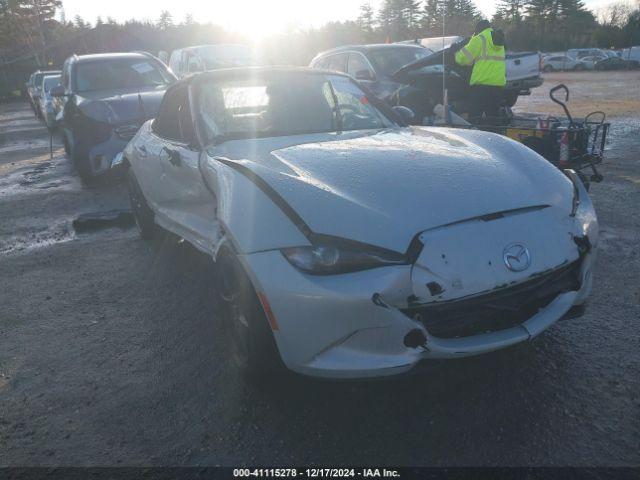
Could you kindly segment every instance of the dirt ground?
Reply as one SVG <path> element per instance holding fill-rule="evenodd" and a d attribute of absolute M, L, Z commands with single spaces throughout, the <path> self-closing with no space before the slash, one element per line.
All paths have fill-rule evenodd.
<path fill-rule="evenodd" d="M 212 293 L 210 263 L 192 248 L 169 237 L 150 245 L 140 240 L 125 215 L 118 224 L 73 223 L 80 215 L 119 211 L 129 206 L 124 189 L 117 181 L 87 188 L 82 185 L 55 139 L 53 160 L 49 160 L 47 133 L 24 103 L 0 105 L 0 440 L 0 465 L 226 465 L 269 464 L 374 465 L 599 466 L 640 465 L 640 161 L 640 73 L 636 72 L 547 74 L 545 84 L 519 103 L 518 109 L 558 114 L 558 108 L 545 99 L 550 86 L 564 81 L 571 89 L 570 107 L 580 114 L 600 108 L 608 113 L 612 127 L 602 183 L 591 186 L 602 229 L 594 292 L 584 318 L 560 322 L 531 343 L 481 357 L 434 366 L 414 376 L 375 382 L 326 382 L 290 376 L 269 384 L 251 384 L 238 377 L 230 366 Z"/>
<path fill-rule="evenodd" d="M 583 117 L 594 111 L 603 111 L 610 117 L 637 117 L 640 113 L 640 71 L 595 71 L 591 72 L 557 72 L 544 74 L 544 82 L 543 86 L 535 90 L 531 96 L 520 97 L 515 110 L 520 111 L 536 112 L 564 116 L 561 107 L 549 100 L 548 93 L 550 88 L 560 84 L 565 84 L 570 88 L 569 99 L 569 104 L 572 115 L 579 117 Z"/>

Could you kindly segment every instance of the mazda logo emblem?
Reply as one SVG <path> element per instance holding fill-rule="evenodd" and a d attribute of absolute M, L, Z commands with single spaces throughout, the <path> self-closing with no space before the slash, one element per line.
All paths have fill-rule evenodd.
<path fill-rule="evenodd" d="M 515 272 L 519 272 L 527 269 L 531 263 L 531 257 L 528 249 L 524 245 L 517 243 L 506 246 L 503 252 L 503 260 L 508 269 Z"/>

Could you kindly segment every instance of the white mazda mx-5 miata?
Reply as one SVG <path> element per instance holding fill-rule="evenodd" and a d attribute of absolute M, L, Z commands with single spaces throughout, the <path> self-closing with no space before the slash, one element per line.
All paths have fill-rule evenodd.
<path fill-rule="evenodd" d="M 532 339 L 563 317 L 580 316 L 589 291 L 598 233 L 596 214 L 584 186 L 573 171 L 562 172 L 528 148 L 505 137 L 475 130 L 405 126 L 408 109 L 387 107 L 371 97 L 350 77 L 333 72 L 291 68 L 245 68 L 213 71 L 186 78 L 167 90 L 157 118 L 144 124 L 124 152 L 133 211 L 143 238 L 152 236 L 159 226 L 183 238 L 215 260 L 219 294 L 226 306 L 225 325 L 235 359 L 250 373 L 281 365 L 302 374 L 341 378 L 366 377 L 399 374 L 429 359 L 453 359 L 492 351 Z"/>

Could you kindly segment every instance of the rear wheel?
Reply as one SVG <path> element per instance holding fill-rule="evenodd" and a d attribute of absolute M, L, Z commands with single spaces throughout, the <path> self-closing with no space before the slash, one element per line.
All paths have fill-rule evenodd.
<path fill-rule="evenodd" d="M 156 230 L 153 211 L 149 207 L 131 168 L 127 170 L 127 182 L 130 201 L 133 216 L 141 237 L 145 240 L 149 240 L 154 237 Z"/>
<path fill-rule="evenodd" d="M 223 306 L 223 328 L 229 341 L 232 363 L 244 374 L 250 376 L 256 376 L 260 374 L 273 374 L 283 369 L 273 334 L 261 303 L 247 275 L 233 252 L 228 248 L 223 248 L 216 261 L 217 283 L 218 292 Z"/>

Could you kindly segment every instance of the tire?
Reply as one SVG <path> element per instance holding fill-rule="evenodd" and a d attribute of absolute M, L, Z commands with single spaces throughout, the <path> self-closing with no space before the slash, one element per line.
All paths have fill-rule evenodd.
<path fill-rule="evenodd" d="M 227 337 L 231 352 L 232 363 L 244 376 L 253 377 L 268 375 L 272 376 L 284 370 L 273 334 L 263 308 L 249 279 L 239 261 L 231 249 L 224 247 L 220 252 L 216 261 L 216 282 L 218 294 L 223 308 L 223 329 Z"/>
<path fill-rule="evenodd" d="M 574 67 L 574 71 L 583 71 L 585 70 L 585 66 L 581 64 L 578 64 Z"/>
<path fill-rule="evenodd" d="M 142 239 L 146 240 L 150 240 L 156 235 L 156 227 L 154 219 L 154 213 L 148 205 L 140 187 L 131 168 L 127 169 L 127 183 L 132 212 L 137 228 Z"/>
<path fill-rule="evenodd" d="M 69 136 L 65 131 L 65 140 L 64 138 L 65 151 L 77 170 L 82 181 L 89 184 L 93 178 L 89 162 L 88 154 L 82 151 L 73 133 L 70 134 L 71 138 Z"/>
<path fill-rule="evenodd" d="M 543 72 L 547 72 L 548 73 L 554 71 L 554 68 L 550 65 L 545 65 L 543 68 Z"/>

